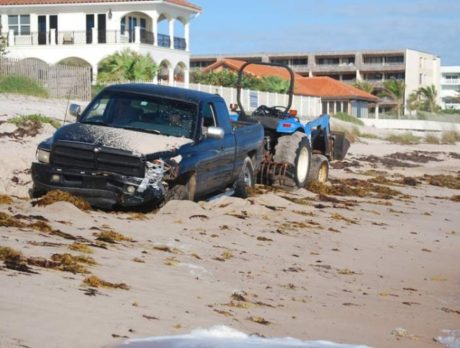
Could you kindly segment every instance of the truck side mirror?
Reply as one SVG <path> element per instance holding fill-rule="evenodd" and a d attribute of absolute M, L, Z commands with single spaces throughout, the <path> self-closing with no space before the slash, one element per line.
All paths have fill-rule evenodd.
<path fill-rule="evenodd" d="M 78 121 L 81 115 L 81 106 L 78 104 L 70 104 L 69 111 L 70 114 L 78 118 L 77 119 Z"/>
<path fill-rule="evenodd" d="M 208 129 L 206 133 L 207 138 L 214 139 L 223 139 L 224 137 L 224 131 L 222 128 L 218 127 L 208 127 Z"/>

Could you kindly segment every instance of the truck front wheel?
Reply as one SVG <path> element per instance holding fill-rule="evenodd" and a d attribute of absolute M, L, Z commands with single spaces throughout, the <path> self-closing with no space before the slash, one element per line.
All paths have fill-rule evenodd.
<path fill-rule="evenodd" d="M 288 186 L 304 187 L 307 181 L 308 175 L 310 169 L 311 149 L 308 139 L 305 134 L 299 132 L 293 133 L 295 134 L 280 137 L 275 148 L 275 153 L 273 158 L 275 162 L 288 164 L 289 166 L 286 173 L 287 178 L 293 182 L 289 183 L 285 179 L 283 183 L 292 184 Z"/>
<path fill-rule="evenodd" d="M 243 163 L 243 167 L 242 168 L 239 176 L 234 185 L 234 196 L 242 198 L 247 198 L 249 194 L 250 189 L 254 188 L 256 179 L 255 180 L 255 175 L 254 166 L 250 157 L 246 157 Z"/>

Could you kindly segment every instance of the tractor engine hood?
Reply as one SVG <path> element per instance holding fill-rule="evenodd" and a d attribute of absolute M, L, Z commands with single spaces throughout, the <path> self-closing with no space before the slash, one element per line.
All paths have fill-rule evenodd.
<path fill-rule="evenodd" d="M 131 152 L 135 155 L 146 155 L 165 152 L 175 153 L 181 147 L 194 141 L 188 138 L 168 136 L 124 129 L 90 124 L 79 123 L 75 123 L 64 126 L 57 130 L 53 137 L 53 142 L 62 141 L 66 141 L 77 142 L 96 146 L 112 148 Z"/>

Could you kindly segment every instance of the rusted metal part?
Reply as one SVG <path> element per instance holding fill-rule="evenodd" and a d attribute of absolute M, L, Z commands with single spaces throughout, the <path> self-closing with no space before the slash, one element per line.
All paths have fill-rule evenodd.
<path fill-rule="evenodd" d="M 280 185 L 285 185 L 285 181 L 287 173 L 287 171 L 291 164 L 285 163 L 281 163 L 273 161 L 272 157 L 266 155 L 264 159 L 261 164 L 260 168 L 257 174 L 257 183 L 264 185 L 271 185 L 275 184 L 277 180 Z"/>

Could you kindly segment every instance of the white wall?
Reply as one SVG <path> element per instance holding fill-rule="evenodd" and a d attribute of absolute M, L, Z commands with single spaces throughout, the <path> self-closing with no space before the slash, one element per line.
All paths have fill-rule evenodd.
<path fill-rule="evenodd" d="M 431 121 L 415 120 L 406 120 L 384 119 L 368 119 L 364 118 L 360 120 L 362 120 L 366 126 L 370 126 L 381 129 L 403 130 L 422 131 L 460 131 L 460 124 L 456 123 L 444 122 Z"/>

